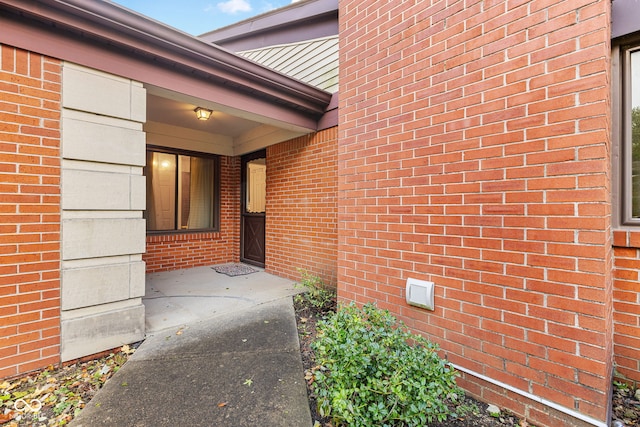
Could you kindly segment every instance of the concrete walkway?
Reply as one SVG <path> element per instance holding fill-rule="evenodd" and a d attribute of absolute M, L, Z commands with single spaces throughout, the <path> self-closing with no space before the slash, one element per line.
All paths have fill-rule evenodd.
<path fill-rule="evenodd" d="M 279 278 L 261 272 L 225 279 L 217 277 L 236 290 L 244 289 L 248 293 L 241 295 L 221 284 L 215 296 L 204 287 L 205 282 L 193 281 L 193 287 L 168 286 L 172 279 L 153 277 L 150 286 L 164 297 L 155 299 L 151 294 L 152 306 L 162 300 L 165 308 L 177 307 L 184 317 L 165 311 L 163 316 L 154 316 L 149 323 L 155 332 L 151 333 L 125 365 L 120 369 L 71 424 L 76 427 L 89 426 L 256 426 L 309 427 L 312 423 L 308 403 L 291 294 L 296 292 L 289 280 L 286 286 L 274 285 L 268 293 L 269 283 L 280 283 Z M 172 277 L 206 277 L 210 272 L 186 270 Z M 191 307 L 184 299 L 196 300 Z M 197 320 L 196 315 L 206 316 Z"/>

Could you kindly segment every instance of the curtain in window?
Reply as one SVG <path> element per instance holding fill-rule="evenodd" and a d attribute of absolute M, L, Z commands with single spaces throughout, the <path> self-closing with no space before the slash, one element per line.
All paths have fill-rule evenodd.
<path fill-rule="evenodd" d="M 147 160 L 147 192 L 148 196 L 147 211 L 147 229 L 152 230 L 167 230 L 174 229 L 175 225 L 175 204 L 176 186 L 175 182 L 176 166 L 176 156 L 171 154 L 161 153 L 149 153 Z"/>
<path fill-rule="evenodd" d="M 190 185 L 190 204 L 188 224 L 188 229 L 202 229 L 213 228 L 212 219 L 213 179 L 213 159 L 191 157 L 190 168 L 191 168 Z"/>
<path fill-rule="evenodd" d="M 157 230 L 156 214 L 154 191 L 153 192 L 154 174 L 153 172 L 154 168 L 154 153 L 150 152 L 146 152 L 146 185 L 147 203 L 145 212 L 145 216 L 147 220 L 147 230 Z"/>

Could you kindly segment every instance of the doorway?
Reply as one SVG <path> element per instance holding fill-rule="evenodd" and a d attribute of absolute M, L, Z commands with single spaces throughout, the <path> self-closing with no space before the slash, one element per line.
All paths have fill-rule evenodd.
<path fill-rule="evenodd" d="M 242 173 L 241 208 L 241 261 L 261 267 L 265 267 L 265 229 L 266 195 L 266 149 L 242 156 L 241 162 Z"/>

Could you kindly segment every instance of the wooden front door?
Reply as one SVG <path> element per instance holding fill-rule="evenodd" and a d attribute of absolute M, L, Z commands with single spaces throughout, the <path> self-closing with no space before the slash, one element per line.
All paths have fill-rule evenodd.
<path fill-rule="evenodd" d="M 242 157 L 241 226 L 241 261 L 261 267 L 265 266 L 265 218 L 266 196 L 266 149 Z"/>

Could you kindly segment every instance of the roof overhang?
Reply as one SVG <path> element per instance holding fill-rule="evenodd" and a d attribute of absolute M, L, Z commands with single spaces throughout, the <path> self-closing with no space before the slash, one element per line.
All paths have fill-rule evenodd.
<path fill-rule="evenodd" d="M 612 12 L 612 38 L 615 38 L 628 35 L 638 31 L 640 31 L 640 3 L 636 0 L 616 0 L 611 2 Z"/>
<path fill-rule="evenodd" d="M 90 0 L 0 0 L 0 43 L 36 52 L 142 82 L 146 85 L 185 97 L 206 102 L 228 113 L 264 125 L 289 131 L 293 134 L 308 133 L 316 129 L 331 100 L 330 94 L 271 70 L 227 51 L 110 2 Z"/>

